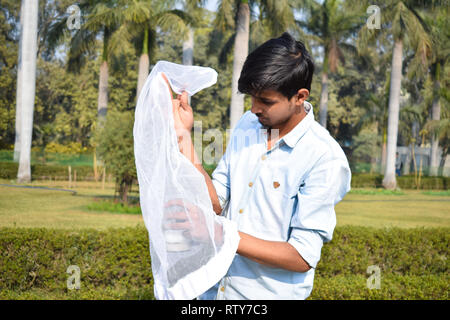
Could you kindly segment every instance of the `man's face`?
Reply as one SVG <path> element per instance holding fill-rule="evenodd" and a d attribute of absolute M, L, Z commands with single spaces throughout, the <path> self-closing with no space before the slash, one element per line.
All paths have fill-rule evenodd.
<path fill-rule="evenodd" d="M 260 123 L 264 126 L 270 128 L 274 127 L 275 128 L 281 126 L 289 120 L 294 113 L 298 112 L 299 109 L 295 102 L 296 98 L 294 95 L 290 100 L 279 92 L 272 90 L 265 90 L 255 95 L 252 95 L 252 105 L 251 112 L 257 116 Z"/>

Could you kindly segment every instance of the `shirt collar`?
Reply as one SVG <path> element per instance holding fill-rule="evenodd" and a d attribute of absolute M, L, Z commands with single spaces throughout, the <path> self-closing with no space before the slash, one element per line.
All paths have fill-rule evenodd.
<path fill-rule="evenodd" d="M 295 146 L 309 128 L 311 123 L 314 119 L 313 107 L 312 106 L 309 102 L 305 101 L 304 103 L 305 105 L 305 109 L 309 111 L 306 116 L 306 117 L 301 120 L 292 130 L 285 135 L 282 139 L 289 147 L 294 148 Z"/>

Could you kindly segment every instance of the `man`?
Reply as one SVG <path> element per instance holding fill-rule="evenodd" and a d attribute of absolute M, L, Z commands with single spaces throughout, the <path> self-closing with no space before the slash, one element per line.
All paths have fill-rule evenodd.
<path fill-rule="evenodd" d="M 204 176 L 215 212 L 223 215 L 237 223 L 241 238 L 235 258 L 226 275 L 218 284 L 202 295 L 198 299 L 306 299 L 312 291 L 315 269 L 319 260 L 323 243 L 331 240 L 336 221 L 334 207 L 350 189 L 351 174 L 345 154 L 328 132 L 315 121 L 312 106 L 306 101 L 309 96 L 314 67 L 312 59 L 302 43 L 294 40 L 287 32 L 280 37 L 267 41 L 250 54 L 246 59 L 239 81 L 239 91 L 250 95 L 252 99 L 252 110 L 245 113 L 234 129 L 225 153 L 214 172 L 211 180 L 199 162 L 190 137 L 193 121 L 192 110 L 184 94 L 173 100 L 175 127 L 179 141 L 180 151 L 187 156 Z"/>
<path fill-rule="evenodd" d="M 403 168 L 403 164 L 400 157 L 398 152 L 396 152 L 396 156 L 395 169 L 396 167 L 395 171 L 397 176 L 401 176 L 402 168 Z"/>

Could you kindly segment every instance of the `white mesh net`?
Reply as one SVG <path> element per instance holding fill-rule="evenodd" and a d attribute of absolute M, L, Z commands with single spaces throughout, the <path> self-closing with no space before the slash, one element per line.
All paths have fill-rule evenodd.
<path fill-rule="evenodd" d="M 170 91 L 161 73 L 167 77 L 174 92 L 181 94 L 184 89 L 190 96 L 197 92 L 216 83 L 218 74 L 211 68 L 179 65 L 160 60 L 155 66 L 147 79 L 138 99 L 135 115 L 134 133 L 134 147 L 142 213 L 150 240 L 150 251 L 154 281 L 155 295 L 157 299 L 192 299 L 200 295 L 219 281 L 226 273 L 235 255 L 240 238 L 235 223 L 214 213 L 206 184 L 203 176 L 179 150 L 174 125 L 171 96 Z M 175 223 L 183 228 L 171 229 Z"/>

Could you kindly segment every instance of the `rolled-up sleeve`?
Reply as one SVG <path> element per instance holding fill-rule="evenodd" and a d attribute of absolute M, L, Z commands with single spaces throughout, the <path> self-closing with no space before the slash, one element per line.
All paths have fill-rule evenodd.
<path fill-rule="evenodd" d="M 351 172 L 346 159 L 341 157 L 333 159 L 321 161 L 315 166 L 304 180 L 297 194 L 297 200 L 290 224 L 291 230 L 288 242 L 295 248 L 306 262 L 314 269 L 320 259 L 321 249 L 324 242 L 331 241 L 334 229 L 336 225 L 336 217 L 334 207 L 345 195 L 350 190 Z"/>
<path fill-rule="evenodd" d="M 229 145 L 226 151 L 219 162 L 212 174 L 212 181 L 216 191 L 222 209 L 224 209 L 229 199 L 230 195 L 230 186 L 229 163 Z"/>

